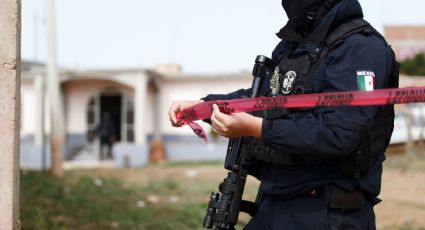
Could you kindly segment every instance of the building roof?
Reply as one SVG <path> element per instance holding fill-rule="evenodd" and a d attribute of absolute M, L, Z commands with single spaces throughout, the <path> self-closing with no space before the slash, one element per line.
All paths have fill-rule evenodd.
<path fill-rule="evenodd" d="M 385 37 L 390 40 L 425 40 L 425 26 L 386 26 L 385 29 Z"/>
<path fill-rule="evenodd" d="M 247 72 L 235 73 L 228 73 L 206 74 L 187 74 L 177 71 L 166 73 L 161 72 L 156 70 L 152 70 L 132 68 L 124 69 L 109 69 L 87 70 L 75 70 L 71 69 L 59 68 L 59 75 L 62 80 L 69 80 L 100 79 L 104 79 L 113 78 L 114 76 L 126 74 L 134 75 L 145 74 L 149 77 L 155 79 L 174 80 L 178 81 L 197 80 L 209 80 L 213 79 L 217 80 L 234 79 L 240 79 L 247 78 L 251 77 L 251 74 Z M 46 74 L 46 68 L 45 64 L 36 62 L 27 61 L 23 61 L 21 66 L 22 71 L 21 78 L 28 80 L 33 78 L 39 74 L 44 75 Z"/>
<path fill-rule="evenodd" d="M 32 69 L 38 68 L 39 69 L 43 69 L 45 68 L 45 64 L 44 63 L 31 61 L 30 61 L 25 60 L 21 61 L 21 71 L 28 71 Z"/>
<path fill-rule="evenodd" d="M 154 71 L 148 70 L 147 73 L 150 77 L 168 80 L 184 81 L 185 80 L 206 80 L 215 79 L 219 80 L 224 79 L 229 79 L 229 78 L 234 79 L 241 78 L 239 79 L 251 77 L 251 74 L 247 72 L 235 73 L 228 73 L 206 74 L 189 74 L 179 73 L 171 74 L 161 73 Z"/>

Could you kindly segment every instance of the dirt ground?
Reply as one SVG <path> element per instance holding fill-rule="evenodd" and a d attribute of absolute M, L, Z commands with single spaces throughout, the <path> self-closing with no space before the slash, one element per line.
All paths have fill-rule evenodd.
<path fill-rule="evenodd" d="M 380 197 L 383 201 L 375 207 L 377 219 L 377 227 L 380 229 L 391 229 L 392 226 L 408 225 L 424 228 L 425 230 L 425 172 L 411 171 L 405 172 L 395 169 L 385 169 L 383 176 L 382 191 Z"/>

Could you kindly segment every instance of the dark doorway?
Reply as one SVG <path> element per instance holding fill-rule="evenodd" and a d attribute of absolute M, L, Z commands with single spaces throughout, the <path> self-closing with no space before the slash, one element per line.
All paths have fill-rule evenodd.
<path fill-rule="evenodd" d="M 100 98 L 100 112 L 101 118 L 108 113 L 111 117 L 111 121 L 113 127 L 114 125 L 115 141 L 120 141 L 121 139 L 121 116 L 122 100 L 122 96 L 120 95 L 101 95 Z"/>

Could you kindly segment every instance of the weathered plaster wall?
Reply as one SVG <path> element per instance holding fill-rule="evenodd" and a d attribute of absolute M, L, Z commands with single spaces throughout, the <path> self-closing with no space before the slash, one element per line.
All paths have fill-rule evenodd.
<path fill-rule="evenodd" d="M 0 98 L 0 128 L 1 132 L 0 139 L 0 223 L 1 229 L 19 229 L 19 109 L 20 103 L 19 95 L 20 73 L 20 50 L 21 2 L 18 0 L 0 0 Z"/>
<path fill-rule="evenodd" d="M 88 103 L 90 98 L 106 90 L 115 89 L 125 94 L 130 97 L 134 97 L 134 93 L 132 89 L 112 81 L 104 80 L 82 80 L 80 81 L 71 81 L 64 84 L 65 107 L 66 125 L 66 130 L 68 134 L 81 134 L 86 132 L 87 108 Z"/>

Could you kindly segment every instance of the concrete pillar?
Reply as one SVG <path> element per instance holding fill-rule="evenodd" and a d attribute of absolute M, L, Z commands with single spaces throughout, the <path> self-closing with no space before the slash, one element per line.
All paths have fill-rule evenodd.
<path fill-rule="evenodd" d="M 35 98 L 34 97 L 35 108 L 34 121 L 36 125 L 35 129 L 34 142 L 36 145 L 41 146 L 44 144 L 44 121 L 45 123 L 44 116 L 44 79 L 42 75 L 37 75 L 34 80 Z"/>
<path fill-rule="evenodd" d="M 154 122 L 153 131 L 154 133 L 153 140 L 150 144 L 149 160 L 153 163 L 162 162 L 166 160 L 165 146 L 162 138 L 162 134 L 161 119 L 160 119 L 162 111 L 161 106 L 161 93 L 160 82 L 157 78 L 152 79 L 152 84 L 154 89 L 153 102 L 153 124 Z"/>
<path fill-rule="evenodd" d="M 63 174 L 62 162 L 65 143 L 65 125 L 63 99 L 60 91 L 58 75 L 57 71 L 56 54 L 55 25 L 54 0 L 46 0 L 46 7 L 47 5 L 46 14 L 47 12 L 46 19 L 47 36 L 48 46 L 48 59 L 47 64 L 48 88 L 50 103 L 51 125 L 50 139 L 52 162 L 52 175 L 62 178 Z"/>
<path fill-rule="evenodd" d="M 153 109 L 153 117 L 154 127 L 153 125 L 154 130 L 153 131 L 154 135 L 153 139 L 156 140 L 161 140 L 162 138 L 162 129 L 161 120 L 160 118 L 162 113 L 160 84 L 159 80 L 154 79 L 153 81 L 154 89 L 154 93 L 153 104 L 154 102 Z"/>
<path fill-rule="evenodd" d="M 34 89 L 35 95 L 33 103 L 35 103 L 34 120 L 35 123 L 34 142 L 35 145 L 41 147 L 41 164 L 42 170 L 46 170 L 47 163 L 46 162 L 47 158 L 46 153 L 46 140 L 45 142 L 46 136 L 45 131 L 46 117 L 45 108 L 46 110 L 45 101 L 45 77 L 42 75 L 37 75 L 34 79 Z"/>
<path fill-rule="evenodd" d="M 144 76 L 139 76 L 135 82 L 135 99 L 134 103 L 135 109 L 135 143 L 139 145 L 144 145 L 146 144 L 147 134 L 146 128 L 147 108 L 147 78 Z"/>
<path fill-rule="evenodd" d="M 406 153 L 408 154 L 412 154 L 414 150 L 414 143 L 412 131 L 413 129 L 413 119 L 412 108 L 408 106 L 405 106 L 405 114 L 407 115 L 406 120 L 406 130 L 407 134 L 406 147 Z"/>
<path fill-rule="evenodd" d="M 19 120 L 20 110 L 20 97 L 19 93 L 20 87 L 20 65 L 21 9 L 21 0 L 0 0 L 0 98 L 0 128 L 1 132 L 0 139 L 0 224 L 2 230 L 20 229 L 19 218 L 19 145 L 20 141 L 19 136 L 20 118 Z"/>

